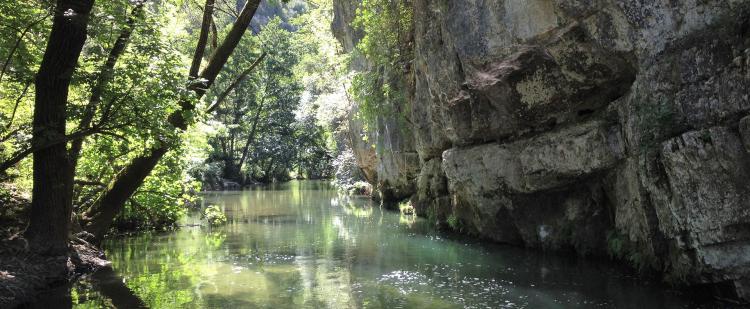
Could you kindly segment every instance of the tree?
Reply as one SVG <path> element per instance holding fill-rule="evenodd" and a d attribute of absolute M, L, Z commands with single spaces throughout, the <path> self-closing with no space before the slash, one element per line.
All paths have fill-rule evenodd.
<path fill-rule="evenodd" d="M 410 0 L 363 0 L 353 24 L 365 34 L 356 47 L 357 52 L 361 54 L 368 62 L 370 69 L 358 73 L 353 77 L 351 92 L 359 105 L 358 116 L 365 121 L 366 129 L 370 129 L 377 125 L 378 117 L 386 116 L 409 122 L 407 97 L 412 95 L 410 84 L 414 82 L 411 73 L 413 58 L 413 7 Z"/>
<path fill-rule="evenodd" d="M 117 214 L 121 212 L 125 204 L 142 184 L 164 155 L 177 144 L 177 136 L 170 136 L 157 143 L 143 155 L 135 158 L 125 167 L 118 174 L 108 185 L 106 189 L 83 216 L 84 229 L 101 239 L 108 230 Z M 166 121 L 177 130 L 185 130 L 192 121 L 195 113 L 195 102 L 202 97 L 214 82 L 241 39 L 259 5 L 260 0 L 249 0 L 245 4 L 230 30 L 220 45 L 215 48 L 207 64 L 196 78 L 190 78 L 187 89 L 194 95 L 183 97 L 179 102 L 180 109 L 170 114 Z M 205 37 L 210 30 L 210 24 L 211 18 L 204 18 L 202 23 L 199 37 Z M 207 40 L 199 40 L 196 50 L 206 49 Z M 202 58 L 202 53 L 196 52 L 194 56 Z M 204 9 L 204 15 L 210 10 Z"/>
<path fill-rule="evenodd" d="M 143 11 L 144 0 L 136 0 L 132 11 L 108 55 L 106 60 L 102 67 L 94 85 L 91 90 L 91 95 L 82 115 L 78 126 L 79 130 L 89 129 L 91 125 L 102 98 L 104 91 L 113 78 L 115 66 L 121 56 L 125 51 L 128 45 L 136 23 Z M 71 174 L 75 176 L 75 172 L 85 137 L 73 139 L 69 152 L 71 164 Z"/>
<path fill-rule="evenodd" d="M 163 120 L 175 110 L 185 85 L 185 74 L 190 63 L 184 60 L 191 47 L 187 46 L 191 36 L 178 31 L 190 10 L 175 3 L 145 1 L 139 11 L 139 3 L 128 0 L 113 0 L 94 7 L 88 40 L 74 80 L 79 82 L 72 89 L 74 96 L 69 104 L 71 110 L 68 127 L 77 131 L 84 130 L 82 122 L 93 110 L 93 117 L 89 128 L 103 126 L 108 128 L 83 140 L 78 163 L 75 167 L 74 194 L 74 210 L 76 221 L 106 189 L 106 185 L 134 158 L 159 141 L 160 137 L 172 134 L 174 129 Z M 191 198 L 183 194 L 194 186 L 193 182 L 183 176 L 184 163 L 182 147 L 163 158 L 150 176 L 128 201 L 123 213 L 117 217 L 115 224 L 119 229 L 151 229 L 172 226 L 184 210 L 181 203 Z M 89 109 L 95 89 L 100 89 L 100 98 L 94 109 Z M 126 45 L 122 43 L 125 32 L 131 32 Z M 117 49 L 122 51 L 114 62 L 112 56 Z M 101 82 L 104 73 L 110 76 L 108 82 Z"/>
<path fill-rule="evenodd" d="M 298 117 L 303 90 L 301 77 L 294 70 L 300 64 L 301 54 L 308 51 L 300 43 L 304 41 L 298 32 L 286 30 L 279 18 L 271 20 L 258 34 L 257 39 L 269 54 L 261 66 L 228 96 L 226 104 L 217 109 L 212 118 L 218 129 L 216 134 L 208 138 L 213 150 L 208 159 L 209 166 L 215 166 L 217 162 L 221 167 L 220 175 L 212 174 L 203 179 L 207 183 L 218 183 L 223 178 L 242 184 L 258 181 L 267 182 L 288 180 L 292 171 L 302 176 L 323 177 L 328 175 L 324 167 L 330 164 L 325 146 L 325 138 L 320 138 L 322 130 L 312 118 Z M 232 57 L 232 61 L 238 63 L 249 63 L 254 55 L 259 53 L 256 42 L 245 41 L 240 44 L 241 52 Z M 208 97 L 216 97 L 216 101 L 222 100 L 228 93 L 212 91 Z M 227 84 L 231 79 L 219 78 L 216 84 Z"/>
<path fill-rule="evenodd" d="M 73 182 L 70 162 L 65 143 L 68 91 L 72 75 L 87 37 L 87 28 L 90 12 L 94 4 L 94 0 L 57 0 L 52 29 L 43 59 L 35 80 L 36 95 L 34 112 L 32 146 L 39 147 L 49 144 L 55 145 L 34 151 L 33 177 L 34 181 L 30 223 L 25 235 L 42 253 L 61 254 L 67 251 L 68 240 L 70 229 L 70 218 L 72 211 L 72 190 Z"/>

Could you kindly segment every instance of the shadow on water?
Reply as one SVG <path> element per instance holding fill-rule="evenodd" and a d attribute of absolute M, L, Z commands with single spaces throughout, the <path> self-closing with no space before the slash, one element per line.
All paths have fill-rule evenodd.
<path fill-rule="evenodd" d="M 240 192 L 211 192 L 204 195 L 205 204 L 218 206 L 228 216 L 228 224 L 217 228 L 200 227 L 199 216 L 189 216 L 181 230 L 165 233 L 150 233 L 108 240 L 104 245 L 113 269 L 76 283 L 70 290 L 59 292 L 65 300 L 51 300 L 57 309 L 62 303 L 75 308 L 98 308 L 103 307 L 136 308 L 146 306 L 153 308 L 603 308 L 676 308 L 717 307 L 687 300 L 685 295 L 659 285 L 636 279 L 610 263 L 541 253 L 479 241 L 466 237 L 439 233 L 428 220 L 384 210 L 366 198 L 340 196 L 325 182 L 296 182 L 263 186 Z"/>
<path fill-rule="evenodd" d="M 46 309 L 57 308 L 68 308 L 81 307 L 80 304 L 87 303 L 84 307 L 95 308 L 113 307 L 116 308 L 131 308 L 136 309 L 148 307 L 125 283 L 122 277 L 118 275 L 111 267 L 105 267 L 90 275 L 83 277 L 76 282 L 70 285 L 47 291 L 39 295 L 36 302 L 21 306 L 21 308 L 42 308 Z M 91 302 L 86 296 L 91 294 L 96 296 Z"/>

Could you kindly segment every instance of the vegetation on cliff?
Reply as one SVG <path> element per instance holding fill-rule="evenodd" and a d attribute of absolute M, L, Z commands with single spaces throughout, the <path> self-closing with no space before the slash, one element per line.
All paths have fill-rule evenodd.
<path fill-rule="evenodd" d="M 354 57 L 363 57 L 370 67 L 366 70 L 356 72 L 352 80 L 351 92 L 358 104 L 358 116 L 363 119 L 367 130 L 374 132 L 377 125 L 378 117 L 395 117 L 402 122 L 400 127 L 407 128 L 410 115 L 407 102 L 409 91 L 411 72 L 414 57 L 413 52 L 413 22 L 412 5 L 409 0 L 364 0 L 358 7 L 352 26 L 359 30 L 363 35 L 354 52 Z"/>

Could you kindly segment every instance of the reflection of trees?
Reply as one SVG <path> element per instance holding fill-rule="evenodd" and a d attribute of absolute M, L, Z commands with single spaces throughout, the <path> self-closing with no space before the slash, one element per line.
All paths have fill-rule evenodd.
<path fill-rule="evenodd" d="M 337 199 L 339 204 L 342 208 L 344 212 L 348 215 L 354 216 L 360 218 L 368 218 L 372 216 L 374 212 L 373 206 L 369 205 L 362 205 L 354 202 L 354 201 L 350 196 L 343 194 L 339 194 Z"/>
<path fill-rule="evenodd" d="M 108 299 L 115 308 L 148 308 L 144 302 L 124 283 L 122 278 L 116 274 L 111 267 L 106 267 L 99 270 L 90 277 L 90 282 L 94 290 L 95 290 Z"/>
<path fill-rule="evenodd" d="M 319 189 L 320 183 L 297 182 L 283 186 L 284 190 L 256 190 L 233 194 L 210 196 L 210 202 L 224 207 L 230 219 L 230 224 L 212 230 L 189 228 L 166 235 L 147 235 L 110 242 L 107 247 L 117 270 L 122 274 L 128 287 L 150 307 L 320 307 L 339 308 L 407 305 L 421 307 L 445 307 L 445 303 L 438 302 L 428 295 L 440 294 L 435 287 L 422 287 L 421 293 L 406 294 L 378 281 L 379 276 L 398 270 L 407 270 L 427 274 L 426 280 L 430 280 L 430 269 L 415 269 L 416 265 L 450 264 L 458 262 L 466 248 L 459 244 L 431 242 L 420 236 L 431 231 L 423 220 L 416 219 L 408 225 L 400 224 L 399 213 L 383 211 L 368 200 L 355 198 L 339 201 L 339 207 L 331 207 L 331 201 L 334 191 Z M 461 271 L 457 271 L 452 280 L 459 280 Z"/>

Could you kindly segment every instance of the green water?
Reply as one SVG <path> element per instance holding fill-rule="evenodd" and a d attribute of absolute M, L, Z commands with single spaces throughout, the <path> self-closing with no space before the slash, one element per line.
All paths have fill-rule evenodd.
<path fill-rule="evenodd" d="M 73 307 L 133 306 L 124 300 L 136 298 L 151 308 L 533 308 L 610 307 L 644 308 L 687 307 L 678 294 L 625 276 L 610 264 L 547 255 L 498 245 L 485 244 L 439 234 L 424 220 L 381 209 L 365 198 L 340 197 L 326 182 L 292 182 L 240 192 L 212 193 L 204 195 L 204 205 L 219 205 L 230 218 L 225 226 L 211 229 L 204 226 L 187 226 L 175 232 L 112 239 L 105 244 L 107 255 L 113 263 L 114 273 L 102 281 L 122 285 L 115 288 L 101 288 L 97 282 L 82 279 L 71 291 Z M 201 224 L 200 218 L 190 217 L 185 225 Z"/>

